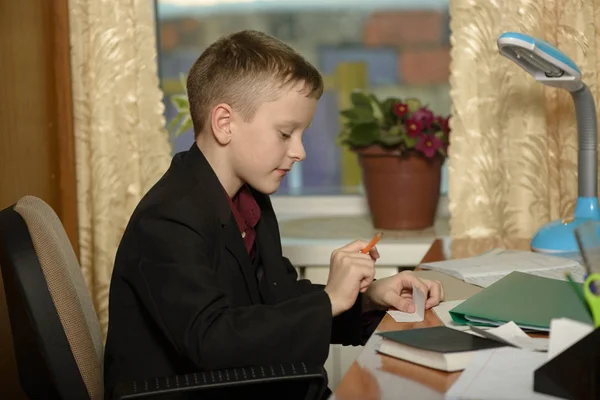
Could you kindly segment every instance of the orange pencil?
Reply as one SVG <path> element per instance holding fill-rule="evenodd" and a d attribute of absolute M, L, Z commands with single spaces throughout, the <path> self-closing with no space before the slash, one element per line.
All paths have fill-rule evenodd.
<path fill-rule="evenodd" d="M 375 236 L 363 250 L 360 251 L 364 254 L 370 253 L 368 252 L 378 243 L 381 238 L 383 234 L 383 232 L 380 232 L 375 235 Z"/>

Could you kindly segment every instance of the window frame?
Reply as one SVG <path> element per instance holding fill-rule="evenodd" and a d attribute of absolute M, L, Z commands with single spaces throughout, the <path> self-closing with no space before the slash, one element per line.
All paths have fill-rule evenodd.
<path fill-rule="evenodd" d="M 369 215 L 369 210 L 365 194 L 345 194 L 341 189 L 339 194 L 317 195 L 301 195 L 302 187 L 296 187 L 302 179 L 301 164 L 296 166 L 296 170 L 290 173 L 296 183 L 291 190 L 299 194 L 275 194 L 271 196 L 271 201 L 278 220 L 283 220 L 324 216 Z M 160 62 L 161 53 L 160 40 L 159 8 L 158 0 L 149 0 L 152 6 L 155 26 L 158 78 L 162 89 Z M 446 192 L 442 187 L 439 200 L 436 218 L 450 218 L 449 201 Z M 444 7 L 428 7 L 423 7 L 435 9 Z M 448 0 L 439 0 L 443 3 Z M 442 180 L 446 179 L 442 175 Z"/>

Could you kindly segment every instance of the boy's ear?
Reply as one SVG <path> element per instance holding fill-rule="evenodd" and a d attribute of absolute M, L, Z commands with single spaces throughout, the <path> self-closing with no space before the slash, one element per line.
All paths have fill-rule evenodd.
<path fill-rule="evenodd" d="M 228 144 L 231 140 L 232 134 L 231 135 L 232 109 L 228 104 L 222 103 L 214 107 L 211 114 L 211 125 L 213 134 L 215 138 L 219 144 L 224 145 Z"/>

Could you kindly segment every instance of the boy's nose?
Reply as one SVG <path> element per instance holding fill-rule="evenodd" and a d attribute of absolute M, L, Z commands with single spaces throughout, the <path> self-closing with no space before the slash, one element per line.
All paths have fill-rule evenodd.
<path fill-rule="evenodd" d="M 298 141 L 295 143 L 290 147 L 289 156 L 296 161 L 303 161 L 306 157 L 306 153 L 303 145 L 301 141 Z"/>

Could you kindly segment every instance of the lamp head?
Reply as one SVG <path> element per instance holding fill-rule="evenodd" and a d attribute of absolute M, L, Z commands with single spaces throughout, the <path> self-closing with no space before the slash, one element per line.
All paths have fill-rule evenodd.
<path fill-rule="evenodd" d="M 496 39 L 500 54 L 512 60 L 537 80 L 546 85 L 567 90 L 571 93 L 576 110 L 578 141 L 578 194 L 577 203 L 572 217 L 562 220 L 553 221 L 542 226 L 532 239 L 531 246 L 534 251 L 549 253 L 569 257 L 575 257 L 579 251 L 574 232 L 581 225 L 589 220 L 600 221 L 600 209 L 598 199 L 598 182 L 597 178 L 598 162 L 597 154 L 598 136 L 595 101 L 590 90 L 583 82 L 581 72 L 574 62 L 554 46 L 542 40 L 521 33 L 506 32 Z"/>
<path fill-rule="evenodd" d="M 497 43 L 500 54 L 512 60 L 533 76 L 536 80 L 549 86 L 566 89 L 571 92 L 579 90 L 583 85 L 581 78 L 581 72 L 574 62 L 557 48 L 546 42 L 521 33 L 511 32 L 506 32 L 499 36 Z"/>

